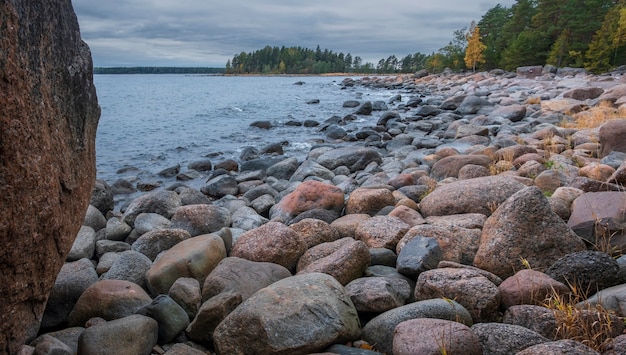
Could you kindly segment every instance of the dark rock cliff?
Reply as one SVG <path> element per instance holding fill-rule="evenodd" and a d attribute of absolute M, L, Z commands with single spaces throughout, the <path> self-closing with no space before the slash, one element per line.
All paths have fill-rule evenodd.
<path fill-rule="evenodd" d="M 0 354 L 17 352 L 22 344 L 36 335 L 48 295 L 82 222 L 95 178 L 95 135 L 100 112 L 93 83 L 91 54 L 89 48 L 81 39 L 77 20 L 70 0 L 1 0 L 0 5 L 0 294 Z"/>

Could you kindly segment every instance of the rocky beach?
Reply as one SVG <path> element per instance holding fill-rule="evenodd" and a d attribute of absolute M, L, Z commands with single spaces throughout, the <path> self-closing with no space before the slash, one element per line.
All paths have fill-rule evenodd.
<path fill-rule="evenodd" d="M 535 66 L 518 68 L 516 72 L 442 73 L 344 79 L 343 87 L 366 87 L 403 92 L 384 102 L 354 101 L 354 114 L 318 122 L 289 122 L 318 127 L 326 136 L 301 160 L 283 154 L 280 144 L 242 152 L 241 159 L 216 162 L 200 157 L 186 167 L 161 171 L 173 183 L 159 187 L 120 180 L 113 184 L 97 181 L 81 228 L 50 295 L 37 339 L 22 347 L 20 354 L 452 354 L 626 354 L 626 259 L 621 257 L 626 247 L 626 77 L 621 70 L 594 76 L 579 69 Z M 375 117 L 374 124 L 351 131 L 344 124 L 362 116 Z M 272 127 L 258 121 L 255 125 L 272 135 Z M 129 192 L 134 197 L 115 207 Z"/>

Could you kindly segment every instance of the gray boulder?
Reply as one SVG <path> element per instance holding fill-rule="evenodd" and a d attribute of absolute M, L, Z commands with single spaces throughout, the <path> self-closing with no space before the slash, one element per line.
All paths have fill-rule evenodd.
<path fill-rule="evenodd" d="M 94 326 L 85 329 L 79 338 L 78 345 L 78 354 L 102 355 L 117 354 L 127 354 L 148 355 L 152 352 L 152 348 L 157 344 L 158 334 L 158 324 L 156 320 L 142 315 L 130 315 L 130 316 L 118 319 Z"/>
<path fill-rule="evenodd" d="M 96 239 L 96 234 L 93 228 L 86 226 L 82 226 L 79 231 L 69 252 L 67 257 L 67 261 L 75 261 L 84 258 L 90 259 L 94 256 Z"/>
<path fill-rule="evenodd" d="M 78 300 L 84 291 L 98 280 L 98 276 L 90 259 L 81 259 L 77 261 L 64 264 L 59 273 L 49 297 L 43 317 L 41 328 L 45 329 L 58 326 L 67 322 L 70 313 Z"/>
<path fill-rule="evenodd" d="M 191 237 L 188 231 L 181 229 L 156 229 L 158 230 L 153 230 L 142 235 L 132 244 L 131 249 L 135 251 L 143 254 L 148 257 L 151 261 L 155 260 L 158 254 L 173 247 L 175 245 Z"/>
<path fill-rule="evenodd" d="M 351 238 L 343 238 L 335 241 L 319 244 L 307 250 L 300 258 L 298 262 L 297 269 L 298 274 L 313 273 L 324 273 L 332 276 L 343 285 L 347 284 L 351 281 L 360 277 L 370 262 L 370 256 L 368 248 L 363 242 L 355 240 Z"/>
<path fill-rule="evenodd" d="M 591 355 L 599 355 L 600 353 L 578 341 L 567 339 L 562 340 L 558 340 L 535 345 L 527 348 L 517 353 L 516 355 L 539 355 L 562 354 Z"/>
<path fill-rule="evenodd" d="M 575 288 L 582 292 L 595 293 L 601 290 L 624 282 L 619 265 L 616 260 L 607 254 L 599 251 L 585 250 L 568 254 L 555 261 L 545 272 L 549 276 L 555 280 Z"/>
<path fill-rule="evenodd" d="M 529 329 L 515 325 L 499 323 L 479 323 L 472 325 L 471 330 L 478 336 L 483 349 L 483 354 L 488 355 L 501 355 L 516 354 L 525 349 L 534 345 L 549 342 L 549 339 Z"/>
<path fill-rule="evenodd" d="M 470 213 L 478 213 L 489 216 L 495 208 L 516 192 L 526 187 L 526 186 L 511 177 L 497 176 L 490 176 L 457 181 L 445 184 L 438 187 L 424 198 L 420 202 L 420 210 L 423 216 L 437 216 Z"/>
<path fill-rule="evenodd" d="M 188 239 L 177 244 L 159 257 L 152 265 L 146 274 L 146 280 L 148 285 L 148 289 L 155 295 L 162 294 L 167 294 L 171 286 L 178 278 L 185 277 L 192 277 L 203 283 L 205 278 L 226 255 L 226 251 L 223 239 L 216 234 L 207 234 Z"/>
<path fill-rule="evenodd" d="M 107 221 L 103 214 L 95 206 L 89 205 L 85 214 L 85 217 L 83 221 L 83 225 L 91 227 L 97 232 L 101 229 L 106 227 Z"/>
<path fill-rule="evenodd" d="M 69 324 L 72 326 L 83 326 L 90 318 L 99 317 L 107 320 L 111 320 L 125 317 L 131 315 L 138 309 L 151 302 L 152 300 L 148 294 L 139 286 L 131 282 L 120 280 L 100 280 L 92 285 L 83 292 L 69 316 Z"/>
<path fill-rule="evenodd" d="M 171 221 L 167 218 L 159 214 L 155 213 L 141 213 L 136 216 L 133 226 L 135 231 L 138 235 L 142 235 L 151 231 L 163 229 L 171 228 Z"/>
<path fill-rule="evenodd" d="M 166 218 L 170 218 L 176 210 L 182 203 L 179 195 L 175 191 L 157 190 L 143 195 L 133 200 L 124 213 L 123 218 L 125 222 L 131 226 L 134 226 L 135 220 L 140 213 L 154 213 L 162 215 Z"/>
<path fill-rule="evenodd" d="M 377 350 L 386 353 L 391 354 L 393 350 L 393 341 L 394 331 L 397 325 L 408 320 L 420 318 L 434 318 L 460 322 L 468 326 L 472 325 L 472 318 L 469 312 L 461 305 L 455 301 L 451 300 L 437 299 L 431 299 L 412 303 L 390 310 L 379 315 L 368 322 L 362 329 L 362 338 L 371 344 L 376 344 Z"/>
<path fill-rule="evenodd" d="M 344 289 L 335 279 L 325 274 L 311 273 L 285 278 L 259 291 L 240 305 L 219 324 L 214 333 L 214 342 L 219 353 L 228 354 L 244 353 L 249 349 L 265 354 L 305 354 L 319 352 L 331 345 L 358 339 L 360 332 L 360 324 L 357 312 Z"/>
<path fill-rule="evenodd" d="M 31 342 L 30 346 L 34 347 L 34 354 L 43 354 L 66 355 L 73 355 L 74 351 L 71 347 L 64 343 L 60 340 L 54 337 L 47 334 L 45 334 L 38 337 L 32 342 Z"/>
<path fill-rule="evenodd" d="M 277 264 L 266 262 L 257 262 L 235 257 L 227 257 L 221 261 L 207 277 L 202 288 L 202 300 L 205 301 L 224 292 L 233 292 L 241 295 L 242 300 L 246 300 L 256 292 L 261 289 L 268 286 L 281 279 L 291 276 L 289 270 Z"/>
<path fill-rule="evenodd" d="M 472 332 L 468 326 L 458 322 L 447 320 L 423 318 L 408 320 L 399 324 L 394 331 L 393 344 L 393 354 L 398 355 L 427 354 L 437 354 L 441 353 L 452 354 L 481 355 L 483 354 L 481 345 L 478 336 Z"/>
<path fill-rule="evenodd" d="M 398 254 L 396 267 L 401 274 L 411 277 L 416 277 L 423 272 L 429 270 L 437 268 L 438 263 L 442 260 L 443 254 L 438 242 L 437 239 L 417 236 L 405 243 Z"/>
<path fill-rule="evenodd" d="M 231 218 L 230 213 L 227 209 L 213 205 L 198 204 L 196 205 L 188 205 L 179 207 L 171 217 L 172 228 L 185 229 L 193 237 L 203 234 L 207 234 L 215 232 L 224 227 L 230 226 L 231 222 Z"/>
<path fill-rule="evenodd" d="M 119 217 L 112 217 L 107 220 L 106 225 L 106 239 L 110 240 L 119 241 L 123 241 L 128 236 L 132 229 L 132 228 Z"/>
<path fill-rule="evenodd" d="M 168 295 L 185 310 L 190 320 L 194 319 L 201 304 L 201 294 L 200 283 L 195 278 L 178 278 L 170 288 Z"/>
<path fill-rule="evenodd" d="M 449 299 L 453 299 L 466 308 L 471 315 L 474 322 L 496 321 L 499 317 L 500 293 L 497 286 L 479 272 L 470 269 L 458 268 L 441 268 L 423 272 L 419 276 L 416 283 L 415 292 L 415 300 L 426 300 L 438 297 L 444 297 Z"/>
<path fill-rule="evenodd" d="M 173 341 L 177 335 L 185 329 L 189 323 L 189 318 L 185 310 L 170 297 L 163 294 L 158 296 L 149 304 L 136 311 L 136 314 L 144 315 L 154 319 L 158 322 L 158 342 L 161 344 L 169 343 Z"/>
<path fill-rule="evenodd" d="M 475 114 L 480 111 L 484 107 L 489 107 L 493 105 L 490 102 L 483 98 L 477 96 L 469 95 L 464 98 L 457 108 L 456 111 L 464 115 Z"/>
<path fill-rule="evenodd" d="M 346 291 L 350 297 L 355 307 L 359 312 L 380 313 L 405 305 L 411 295 L 411 285 L 405 280 L 397 278 L 383 277 L 363 277 L 352 281 L 345 286 Z"/>
<path fill-rule="evenodd" d="M 332 170 L 340 166 L 345 166 L 349 168 L 351 173 L 362 170 L 369 164 L 373 162 L 380 164 L 382 163 L 382 157 L 377 151 L 372 148 L 364 147 L 343 147 L 328 151 L 322 154 L 317 158 L 317 162 L 328 169 Z"/>
<path fill-rule="evenodd" d="M 99 278 L 102 280 L 123 280 L 135 283 L 143 288 L 146 288 L 146 281 L 145 276 L 147 271 L 151 268 L 152 262 L 148 257 L 141 253 L 131 250 L 120 252 L 118 258 L 113 263 L 110 269 Z"/>

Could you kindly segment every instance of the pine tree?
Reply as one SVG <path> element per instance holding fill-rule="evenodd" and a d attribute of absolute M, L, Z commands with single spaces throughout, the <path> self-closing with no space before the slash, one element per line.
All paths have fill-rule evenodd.
<path fill-rule="evenodd" d="M 478 23 L 482 40 L 486 47 L 484 54 L 485 58 L 485 66 L 488 68 L 495 68 L 500 65 L 502 52 L 507 45 L 504 29 L 508 21 L 510 21 L 512 14 L 512 10 L 498 4 L 493 8 L 488 10 Z"/>
<path fill-rule="evenodd" d="M 621 58 L 623 62 L 626 49 L 626 0 L 621 0 L 618 4 L 611 8 L 607 13 L 600 29 L 595 34 L 585 55 L 585 61 L 584 66 L 587 70 L 597 73 L 608 70 L 613 66 L 618 65 Z"/>
<path fill-rule="evenodd" d="M 486 46 L 482 43 L 480 34 L 480 30 L 478 26 L 473 22 L 470 27 L 470 31 L 467 35 L 467 46 L 464 59 L 465 63 L 468 68 L 472 68 L 472 71 L 475 71 L 478 64 L 485 63 L 484 53 Z"/>

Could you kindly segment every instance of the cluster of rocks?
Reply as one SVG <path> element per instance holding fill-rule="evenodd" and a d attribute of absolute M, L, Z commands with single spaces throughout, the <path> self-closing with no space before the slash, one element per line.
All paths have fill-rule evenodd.
<path fill-rule="evenodd" d="M 626 103 L 626 86 L 619 75 L 594 76 L 533 66 L 510 73 L 500 72 L 344 80 L 344 86 L 366 85 L 405 90 L 409 97 L 392 97 L 375 124 L 349 133 L 349 137 L 312 148 L 305 160 L 271 154 L 232 167 L 215 169 L 201 190 L 180 183 L 143 194 L 119 211 L 114 211 L 113 192 L 105 182 L 97 182 L 83 226 L 56 281 L 43 318 L 41 335 L 22 349 L 23 353 L 94 354 L 126 353 L 143 354 L 298 354 L 321 353 L 348 354 L 421 354 L 444 353 L 489 354 L 626 353 L 623 318 L 626 314 L 626 281 L 623 258 L 614 258 L 626 249 L 624 230 L 626 211 L 626 120 L 612 120 L 597 129 L 563 128 L 562 122 L 591 113 L 591 108 L 616 108 Z M 558 310 L 547 307 L 546 298 L 576 294 L 593 322 L 599 315 L 592 306 L 600 304 L 609 310 L 604 348 L 598 350 L 562 336 Z"/>

